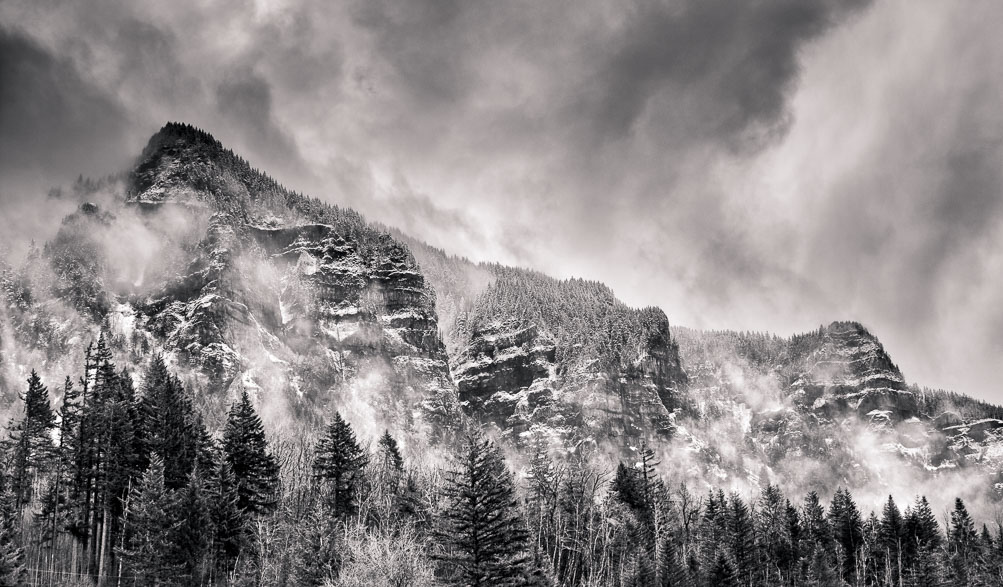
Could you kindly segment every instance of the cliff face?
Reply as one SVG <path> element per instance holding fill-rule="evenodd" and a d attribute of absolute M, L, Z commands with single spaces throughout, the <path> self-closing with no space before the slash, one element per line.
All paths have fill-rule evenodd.
<path fill-rule="evenodd" d="M 995 484 L 1003 458 L 1003 421 L 995 419 L 998 409 L 955 394 L 910 387 L 877 338 L 856 322 L 836 322 L 812 332 L 787 338 L 752 333 L 714 332 L 674 329 L 682 360 L 690 378 L 688 415 L 684 422 L 685 438 L 701 466 L 725 476 L 754 478 L 757 482 L 765 470 L 781 479 L 798 479 L 804 488 L 813 485 L 887 483 L 889 479 L 910 479 L 917 485 L 964 469 L 969 477 L 982 475 Z M 722 457 L 736 450 L 742 458 Z"/>
<path fill-rule="evenodd" d="M 281 391 L 299 411 L 308 414 L 321 412 L 328 403 L 353 409 L 386 425 L 433 433 L 459 416 L 444 347 L 439 338 L 432 290 L 425 282 L 407 248 L 379 230 L 368 226 L 354 213 L 324 206 L 287 191 L 256 173 L 207 137 L 181 133 L 182 137 L 154 137 L 137 167 L 128 201 L 144 207 L 148 217 L 156 217 L 156 208 L 174 204 L 197 210 L 205 204 L 211 211 L 208 228 L 185 272 L 142 301 L 136 309 L 165 350 L 205 372 L 213 386 L 226 389 L 236 384 Z"/>
<path fill-rule="evenodd" d="M 451 363 L 460 398 L 473 414 L 496 425 L 504 435 L 518 441 L 540 436 L 570 447 L 607 441 L 616 446 L 645 437 L 659 435 L 666 438 L 672 434 L 671 405 L 669 398 L 680 391 L 677 385 L 681 371 L 664 357 L 646 356 L 624 369 L 604 368 L 597 360 L 586 364 L 571 365 L 558 359 L 559 343 L 538 325 L 499 320 L 471 333 L 467 343 Z M 654 354 L 665 349 L 645 349 Z"/>
<path fill-rule="evenodd" d="M 864 418 L 903 420 L 916 416 L 918 408 L 915 397 L 908 389 L 901 373 L 891 360 L 878 340 L 859 324 L 850 322 L 836 322 L 821 330 L 808 344 L 803 357 L 794 357 L 794 363 L 788 367 L 794 379 L 790 386 L 795 401 L 821 414 L 832 416 L 853 412 Z"/>
<path fill-rule="evenodd" d="M 271 424 L 314 427 L 334 407 L 361 426 L 439 438 L 459 430 L 463 413 L 517 447 L 543 440 L 567 452 L 597 447 L 616 459 L 645 441 L 656 446 L 679 477 L 763 480 L 763 474 L 804 484 L 792 490 L 836 483 L 854 485 L 882 478 L 893 462 L 928 477 L 963 468 L 991 476 L 1003 468 L 1003 410 L 959 396 L 910 387 L 877 338 L 858 323 L 839 322 L 793 337 L 672 328 L 659 308 L 628 308 L 603 284 L 579 279 L 557 280 L 533 271 L 469 262 L 369 224 L 356 213 L 289 192 L 202 132 L 185 125 L 169 125 L 152 138 L 133 170 L 121 180 L 84 186 L 77 211 L 66 217 L 55 237 L 18 266 L 0 265 L 0 369 L 5 397 L 11 397 L 30 367 L 39 367 L 51 382 L 78 371 L 85 346 L 103 329 L 124 364 L 138 364 L 160 351 L 202 396 L 198 400 L 217 418 L 240 387 L 254 392 Z"/>
<path fill-rule="evenodd" d="M 209 136 L 182 125 L 169 125 L 151 140 L 129 178 L 127 203 L 140 208 L 149 222 L 168 209 L 203 218 L 206 226 L 184 268 L 134 305 L 140 321 L 165 350 L 204 373 L 213 388 L 227 389 L 235 384 L 281 390 L 307 412 L 324 407 L 328 397 L 354 396 L 360 380 L 383 391 L 367 400 L 388 420 L 435 425 L 456 422 L 458 401 L 475 419 L 495 425 L 502 436 L 518 443 L 541 434 L 564 446 L 610 441 L 619 444 L 645 436 L 672 434 L 671 412 L 685 380 L 662 311 L 626 309 L 605 286 L 577 282 L 562 283 L 537 274 L 498 267 L 487 270 L 449 265 L 418 243 L 409 243 L 423 261 L 419 267 L 401 241 L 370 228 L 353 212 L 325 206 L 292 193 L 257 172 Z M 519 308 L 495 301 L 526 290 L 538 295 Z"/>
<path fill-rule="evenodd" d="M 491 265 L 475 265 L 412 241 L 409 245 L 436 289 L 439 315 L 445 317 L 442 324 L 460 400 L 472 415 L 497 427 L 502 435 L 517 443 L 543 438 L 565 448 L 600 444 L 617 450 L 646 438 L 669 438 L 673 431 L 672 415 L 685 389 L 685 378 L 664 312 L 651 308 L 638 310 L 625 307 L 604 285 L 580 280 L 556 280 L 531 271 Z"/>
<path fill-rule="evenodd" d="M 133 170 L 122 183 L 91 195 L 101 201 L 83 204 L 31 266 L 44 269 L 45 279 L 28 279 L 36 269 L 10 272 L 5 282 L 29 292 L 25 308 L 37 315 L 45 306 L 72 307 L 79 318 L 63 321 L 60 336 L 69 359 L 56 358 L 48 366 L 57 373 L 73 373 L 84 347 L 103 328 L 116 352 L 140 360 L 160 351 L 205 394 L 200 400 L 218 415 L 240 387 L 251 390 L 280 425 L 316 424 L 333 406 L 366 427 L 387 427 L 431 437 L 456 427 L 460 412 L 435 314 L 435 297 L 406 246 L 353 213 L 289 192 L 252 168 L 205 133 L 184 125 L 171 124 L 154 136 Z M 38 365 L 25 355 L 16 360 Z"/>

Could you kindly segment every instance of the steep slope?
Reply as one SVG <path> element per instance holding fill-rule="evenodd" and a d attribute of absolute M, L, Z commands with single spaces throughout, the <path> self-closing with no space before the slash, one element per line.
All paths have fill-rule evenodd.
<path fill-rule="evenodd" d="M 687 379 L 681 368 L 676 347 L 669 334 L 669 323 L 664 313 L 657 308 L 632 309 L 620 302 L 604 284 L 577 279 L 559 280 L 531 271 L 490 264 L 477 265 L 414 241 L 408 243 L 438 293 L 437 306 L 442 322 L 452 370 L 462 402 L 475 415 L 494 424 L 504 436 L 518 442 L 545 437 L 569 447 L 604 444 L 620 449 L 643 438 L 670 437 L 673 431 L 672 416 Z"/>
<path fill-rule="evenodd" d="M 944 476 L 964 469 L 965 479 L 981 476 L 999 492 L 1003 459 L 1003 425 L 1001 409 L 959 395 L 910 387 L 877 338 L 856 322 L 836 322 L 812 332 L 787 338 L 758 333 L 706 332 L 674 327 L 673 331 L 684 367 L 690 375 L 690 403 L 680 426 L 690 451 L 705 468 L 718 468 L 720 473 L 757 480 L 766 474 L 799 488 L 831 485 L 917 487 L 940 478 L 945 487 L 954 482 Z"/>
<path fill-rule="evenodd" d="M 357 422 L 431 435 L 455 425 L 459 410 L 435 316 L 434 297 L 406 247 L 356 214 L 288 191 L 253 169 L 206 133 L 184 124 L 169 124 L 152 137 L 134 169 L 122 183 L 81 196 L 96 198 L 67 219 L 44 253 L 49 279 L 37 281 L 30 297 L 72 307 L 85 319 L 66 339 L 92 340 L 95 326 L 104 325 L 119 352 L 144 357 L 150 349 L 166 353 L 206 394 L 207 403 L 225 404 L 238 387 L 254 390 L 277 424 L 317 420 L 330 405 L 338 406 Z"/>
<path fill-rule="evenodd" d="M 103 330 L 124 363 L 139 364 L 161 351 L 198 393 L 207 414 L 219 414 L 240 388 L 253 391 L 270 426 L 309 430 L 335 406 L 366 434 L 390 428 L 425 439 L 441 438 L 459 429 L 464 411 L 518 448 L 542 440 L 571 453 L 591 449 L 617 459 L 646 441 L 658 448 L 665 471 L 681 479 L 758 484 L 769 478 L 797 492 L 821 486 L 922 483 L 961 470 L 1003 483 L 1003 410 L 961 396 L 910 387 L 877 338 L 856 322 L 839 322 L 793 337 L 671 328 L 661 309 L 627 307 L 603 284 L 579 279 L 559 280 L 528 270 L 469 262 L 366 222 L 359 214 L 288 191 L 203 132 L 185 124 L 169 124 L 151 138 L 132 172 L 97 182 L 84 181 L 58 197 L 77 210 L 64 218 L 55 237 L 20 261 L 0 265 L 0 397 L 13 398 L 30 368 L 40 368 L 51 385 L 79 369 L 85 347 Z"/>

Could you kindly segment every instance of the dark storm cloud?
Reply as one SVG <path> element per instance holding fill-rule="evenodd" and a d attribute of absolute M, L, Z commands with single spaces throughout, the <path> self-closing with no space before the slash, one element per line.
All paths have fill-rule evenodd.
<path fill-rule="evenodd" d="M 838 318 L 861 319 L 874 328 L 911 377 L 991 395 L 992 368 L 974 369 L 948 341 L 961 331 L 985 365 L 999 344 L 1003 313 L 993 292 L 1003 290 L 1001 179 L 1003 44 L 994 40 L 995 4 L 978 1 L 962 12 L 931 3 L 806 0 L 609 0 L 539 2 L 534 0 L 281 0 L 138 3 L 119 0 L 67 3 L 8 0 L 0 4 L 0 21 L 16 32 L 4 35 L 3 168 L 35 169 L 41 177 L 112 171 L 167 119 L 198 124 L 291 188 L 348 205 L 455 253 L 605 280 L 630 303 L 662 305 L 674 322 L 707 327 L 798 331 Z"/>
<path fill-rule="evenodd" d="M 255 145 L 256 151 L 288 173 L 292 171 L 303 171 L 302 160 L 293 139 L 276 123 L 273 113 L 272 88 L 267 81 L 248 69 L 242 69 L 228 74 L 215 90 L 216 108 L 226 123 L 244 144 Z"/>
<path fill-rule="evenodd" d="M 130 123 L 127 113 L 99 88 L 80 78 L 70 63 L 51 54 L 15 29 L 0 27 L 0 155 L 0 175 L 4 178 L 0 191 L 7 197 L 37 195 L 18 193 L 36 177 L 45 177 L 55 184 L 83 173 L 99 175 L 117 170 L 135 154 L 128 152 L 131 146 L 125 139 Z"/>
<path fill-rule="evenodd" d="M 592 112 L 599 139 L 606 137 L 618 138 L 633 132 L 639 121 L 664 125 L 666 143 L 691 138 L 715 139 L 736 146 L 776 135 L 786 122 L 787 98 L 800 69 L 798 56 L 801 46 L 868 2 L 792 1 L 738 3 L 716 0 L 675 3 L 643 2 L 627 11 L 624 23 L 595 51 L 593 57 L 600 65 L 585 87 L 582 98 L 586 112 Z M 677 103 L 680 95 L 697 94 L 700 98 Z M 650 117 L 643 117 L 649 107 L 660 110 Z M 662 95 L 671 99 L 652 103 Z"/>

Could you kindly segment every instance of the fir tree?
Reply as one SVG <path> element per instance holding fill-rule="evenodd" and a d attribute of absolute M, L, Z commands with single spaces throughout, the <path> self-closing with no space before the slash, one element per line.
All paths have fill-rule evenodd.
<path fill-rule="evenodd" d="M 879 560 L 879 568 L 885 581 L 893 584 L 897 584 L 901 575 L 902 563 L 902 552 L 901 548 L 905 530 L 902 515 L 892 497 L 890 495 L 883 508 L 877 536 L 878 544 L 881 550 L 881 556 Z"/>
<path fill-rule="evenodd" d="M 792 563 L 792 553 L 790 530 L 787 517 L 788 509 L 782 493 L 778 487 L 768 483 L 762 493 L 759 507 L 756 514 L 757 523 L 763 546 L 762 551 L 765 561 L 763 579 L 768 583 L 772 581 L 781 582 L 790 576 Z"/>
<path fill-rule="evenodd" d="M 68 375 L 64 382 L 62 403 L 60 408 L 59 443 L 55 450 L 54 469 L 50 488 L 43 507 L 43 517 L 46 521 L 43 535 L 47 541 L 54 541 L 61 528 L 72 526 L 72 520 L 68 510 L 72 502 L 77 459 L 79 453 L 80 395 Z"/>
<path fill-rule="evenodd" d="M 39 475 L 45 472 L 52 463 L 55 449 L 52 442 L 51 433 L 55 428 L 55 416 L 49 403 L 48 390 L 42 383 L 36 371 L 32 370 L 28 380 L 28 389 L 23 397 L 24 405 L 24 418 L 16 424 L 11 433 L 11 443 L 13 450 L 11 485 L 16 510 L 20 511 L 32 498 L 34 486 Z"/>
<path fill-rule="evenodd" d="M 171 489 L 179 489 L 185 485 L 198 457 L 199 443 L 203 441 L 205 433 L 196 427 L 200 422 L 196 417 L 191 404 L 180 381 L 169 373 L 162 357 L 158 355 L 152 360 L 144 378 L 144 394 L 139 403 L 141 425 L 139 433 L 142 440 L 144 452 L 148 454 L 157 453 L 164 459 L 166 486 Z"/>
<path fill-rule="evenodd" d="M 243 390 L 239 400 L 231 407 L 224 431 L 222 449 L 236 481 L 239 507 L 241 511 L 254 515 L 267 513 L 273 511 L 277 504 L 278 478 L 278 465 L 268 450 L 268 446 L 261 420 L 255 411 L 246 390 Z"/>
<path fill-rule="evenodd" d="M 313 465 L 315 477 L 321 481 L 326 493 L 326 501 L 334 518 L 342 518 L 355 514 L 358 507 L 358 493 L 362 479 L 362 472 L 368 461 L 367 456 L 357 442 L 351 427 L 336 411 L 331 423 L 316 448 L 316 458 Z"/>
<path fill-rule="evenodd" d="M 807 576 L 813 576 L 817 577 L 833 567 L 831 559 L 832 547 L 832 537 L 830 528 L 823 508 L 816 492 L 812 491 L 806 495 L 802 509 L 801 523 L 802 521 L 801 545 L 799 549 L 803 557 L 803 573 Z"/>
<path fill-rule="evenodd" d="M 212 531 L 212 555 L 214 566 L 224 576 L 228 575 L 241 550 L 247 539 L 247 528 L 244 512 L 240 509 L 239 502 L 238 484 L 228 460 L 221 454 L 218 464 L 214 468 L 206 488 L 209 497 L 210 517 Z"/>
<path fill-rule="evenodd" d="M 906 544 L 905 549 L 908 554 L 906 566 L 910 568 L 909 577 L 909 584 L 918 587 L 930 587 L 941 584 L 941 576 L 937 555 L 943 542 L 936 519 L 930 506 L 925 497 L 920 497 L 916 501 L 906 519 Z"/>
<path fill-rule="evenodd" d="M 709 574 L 708 584 L 714 587 L 738 587 L 742 584 L 738 580 L 733 566 L 723 552 L 719 552 L 714 562 Z"/>
<path fill-rule="evenodd" d="M 380 438 L 377 444 L 377 447 L 381 465 L 383 469 L 391 471 L 403 472 L 404 460 L 402 456 L 397 442 L 390 434 L 389 430 L 385 430 L 384 434 Z"/>
<path fill-rule="evenodd" d="M 947 544 L 948 570 L 950 585 L 958 587 L 974 584 L 978 536 L 974 527 L 974 523 L 961 498 L 956 498 L 954 510 L 950 513 L 950 525 Z"/>
<path fill-rule="evenodd" d="M 838 563 L 843 580 L 852 584 L 856 575 L 857 565 L 857 556 L 863 540 L 861 515 L 848 490 L 840 488 L 836 491 L 830 506 L 828 518 L 835 542 L 839 548 L 837 557 Z"/>
<path fill-rule="evenodd" d="M 213 497 L 197 468 L 192 473 L 187 484 L 177 492 L 177 501 L 178 523 L 171 536 L 176 552 L 176 561 L 188 583 L 195 585 L 202 585 L 210 574 L 212 563 L 212 552 L 214 531 L 212 515 Z"/>
<path fill-rule="evenodd" d="M 448 505 L 443 515 L 440 539 L 445 548 L 444 561 L 455 576 L 458 583 L 475 587 L 490 586 L 525 585 L 529 577 L 528 537 L 524 523 L 520 517 L 511 474 L 506 467 L 499 450 L 489 441 L 468 435 L 460 449 L 457 466 L 447 477 L 444 492 Z"/>
<path fill-rule="evenodd" d="M 618 466 L 615 475 L 611 488 L 615 496 L 624 504 L 634 509 L 642 509 L 644 504 L 643 488 L 637 471 L 621 462 Z"/>
<path fill-rule="evenodd" d="M 130 495 L 124 521 L 130 529 L 127 545 L 121 552 L 124 562 L 139 584 L 154 586 L 176 584 L 177 567 L 174 562 L 172 539 L 177 525 L 176 498 L 173 492 L 165 487 L 163 462 L 158 455 L 153 455 L 140 483 L 136 485 Z"/>
<path fill-rule="evenodd" d="M 744 585 L 756 583 L 758 556 L 756 544 L 754 524 L 748 507 L 737 493 L 732 493 L 729 497 L 727 511 L 728 525 L 730 540 L 729 548 L 732 560 L 734 564 L 735 575 L 739 582 Z"/>
<path fill-rule="evenodd" d="M 816 587 L 841 587 L 843 584 L 840 579 L 839 574 L 834 568 L 830 562 L 830 557 L 823 549 L 819 548 L 814 550 L 809 561 L 806 580 L 806 584 Z"/>

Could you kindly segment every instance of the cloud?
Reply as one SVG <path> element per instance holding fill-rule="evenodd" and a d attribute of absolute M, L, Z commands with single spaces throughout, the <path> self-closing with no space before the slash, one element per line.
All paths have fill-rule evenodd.
<path fill-rule="evenodd" d="M 304 0 L 138 4 L 119 0 L 57 4 L 10 0 L 0 5 L 0 22 L 5 23 L 3 91 L 16 93 L 4 106 L 3 151 L 35 172 L 35 179 L 112 171 L 166 120 L 186 120 L 203 128 L 293 189 L 350 206 L 456 253 L 606 281 L 630 304 L 662 306 L 674 322 L 703 327 L 801 331 L 838 318 L 862 319 L 879 335 L 910 378 L 991 397 L 997 393 L 1000 312 L 991 292 L 999 292 L 1001 118 L 998 113 L 1002 45 L 991 30 L 1000 8 L 986 1 L 959 12 L 931 3 L 799 0 L 736 3 L 724 0 L 617 0 L 611 2 Z M 48 115 L 31 114 L 37 102 Z"/>
<path fill-rule="evenodd" d="M 128 113 L 100 89 L 77 75 L 71 64 L 45 50 L 17 29 L 0 26 L 0 129 L 0 174 L 4 178 L 1 190 L 5 197 L 39 196 L 39 193 L 23 194 L 27 187 L 42 176 L 54 185 L 72 178 L 82 172 L 97 176 L 114 171 L 135 154 L 129 152 L 130 144 L 123 140 L 131 123 Z"/>

